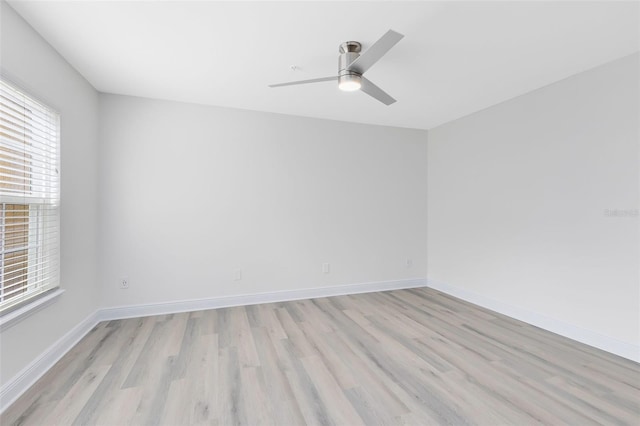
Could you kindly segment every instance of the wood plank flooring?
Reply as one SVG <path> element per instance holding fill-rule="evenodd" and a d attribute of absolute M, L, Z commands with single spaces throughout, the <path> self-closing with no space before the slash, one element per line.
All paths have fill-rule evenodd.
<path fill-rule="evenodd" d="M 216 425 L 396 425 L 413 424 L 486 425 L 573 424 L 640 425 L 640 365 L 486 310 L 430 289 L 414 289 L 258 305 L 106 322 L 98 325 L 0 418 L 2 425 L 100 424 L 105 425 L 205 424 Z"/>

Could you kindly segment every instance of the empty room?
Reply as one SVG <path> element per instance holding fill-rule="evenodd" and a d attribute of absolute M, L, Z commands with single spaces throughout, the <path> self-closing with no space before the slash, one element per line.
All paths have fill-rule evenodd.
<path fill-rule="evenodd" d="M 640 425 L 640 1 L 194 1 L 0 0 L 0 425 Z"/>

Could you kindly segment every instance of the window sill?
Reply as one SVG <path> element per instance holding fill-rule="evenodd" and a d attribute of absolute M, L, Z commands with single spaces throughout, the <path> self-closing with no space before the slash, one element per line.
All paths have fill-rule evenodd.
<path fill-rule="evenodd" d="M 13 326 L 28 317 L 55 302 L 59 296 L 64 293 L 64 289 L 58 288 L 40 297 L 25 305 L 0 317 L 0 332 L 1 332 Z"/>

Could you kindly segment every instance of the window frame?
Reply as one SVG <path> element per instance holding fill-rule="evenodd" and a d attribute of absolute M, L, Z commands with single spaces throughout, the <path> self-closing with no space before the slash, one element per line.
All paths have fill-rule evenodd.
<path fill-rule="evenodd" d="M 0 70 L 0 81 L 23 96 L 31 102 L 39 105 L 52 118 L 51 123 L 55 126 L 53 139 L 55 143 L 55 159 L 51 164 L 45 163 L 45 167 L 55 171 L 55 176 L 41 175 L 38 179 L 55 180 L 56 196 L 52 198 L 46 196 L 8 195 L 0 195 L 0 205 L 19 204 L 28 206 L 28 242 L 25 247 L 34 247 L 35 251 L 27 249 L 27 268 L 32 268 L 33 260 L 38 268 L 38 274 L 42 273 L 42 258 L 46 257 L 45 252 L 55 250 L 56 269 L 54 278 L 49 277 L 44 283 L 29 290 L 29 287 L 38 283 L 37 277 L 26 276 L 27 282 L 24 286 L 29 294 L 14 304 L 0 309 L 0 332 L 54 302 L 58 297 L 64 293 L 60 280 L 61 270 L 61 184 L 61 115 L 58 109 L 38 96 L 34 95 L 32 90 L 25 89 L 25 85 L 19 84 Z M 47 208 L 52 208 L 54 212 L 55 223 L 52 228 L 55 233 L 55 243 L 47 243 L 44 235 L 41 241 L 32 241 L 32 232 L 30 228 L 34 225 L 38 227 L 36 234 L 42 233 L 44 222 L 47 218 Z M 53 286 L 46 284 L 50 279 L 55 281 Z M 3 207 L 2 218 L 3 226 L 5 212 Z M 0 295 L 5 290 L 0 289 Z M 6 145 L 10 147 L 11 143 Z"/>

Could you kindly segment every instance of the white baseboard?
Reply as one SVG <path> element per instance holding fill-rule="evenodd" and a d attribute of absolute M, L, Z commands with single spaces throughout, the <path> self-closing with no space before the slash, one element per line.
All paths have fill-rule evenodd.
<path fill-rule="evenodd" d="M 90 315 L 56 342 L 0 388 L 0 415 L 25 392 L 88 333 L 100 321 L 212 309 L 218 308 L 276 302 L 342 295 L 421 287 L 426 287 L 426 279 L 418 278 L 401 280 L 353 284 L 346 285 L 243 295 L 150 304 L 116 307 L 101 309 Z"/>
<path fill-rule="evenodd" d="M 99 311 L 99 320 L 109 320 L 196 311 L 228 307 L 278 302 L 324 297 L 401 289 L 423 287 L 427 284 L 426 278 L 410 279 L 352 284 L 336 286 L 312 288 L 252 294 L 228 296 L 213 298 L 188 300 L 105 308 Z"/>
<path fill-rule="evenodd" d="M 640 363 L 640 347 L 631 343 L 623 341 L 555 319 L 527 309 L 511 305 L 506 303 L 483 295 L 444 283 L 427 280 L 427 286 L 434 289 L 474 304 L 532 325 L 568 338 Z"/>
<path fill-rule="evenodd" d="M 59 339 L 0 388 L 0 414 L 14 402 L 51 368 L 57 362 L 87 334 L 99 322 L 97 312 L 94 312 Z"/>

